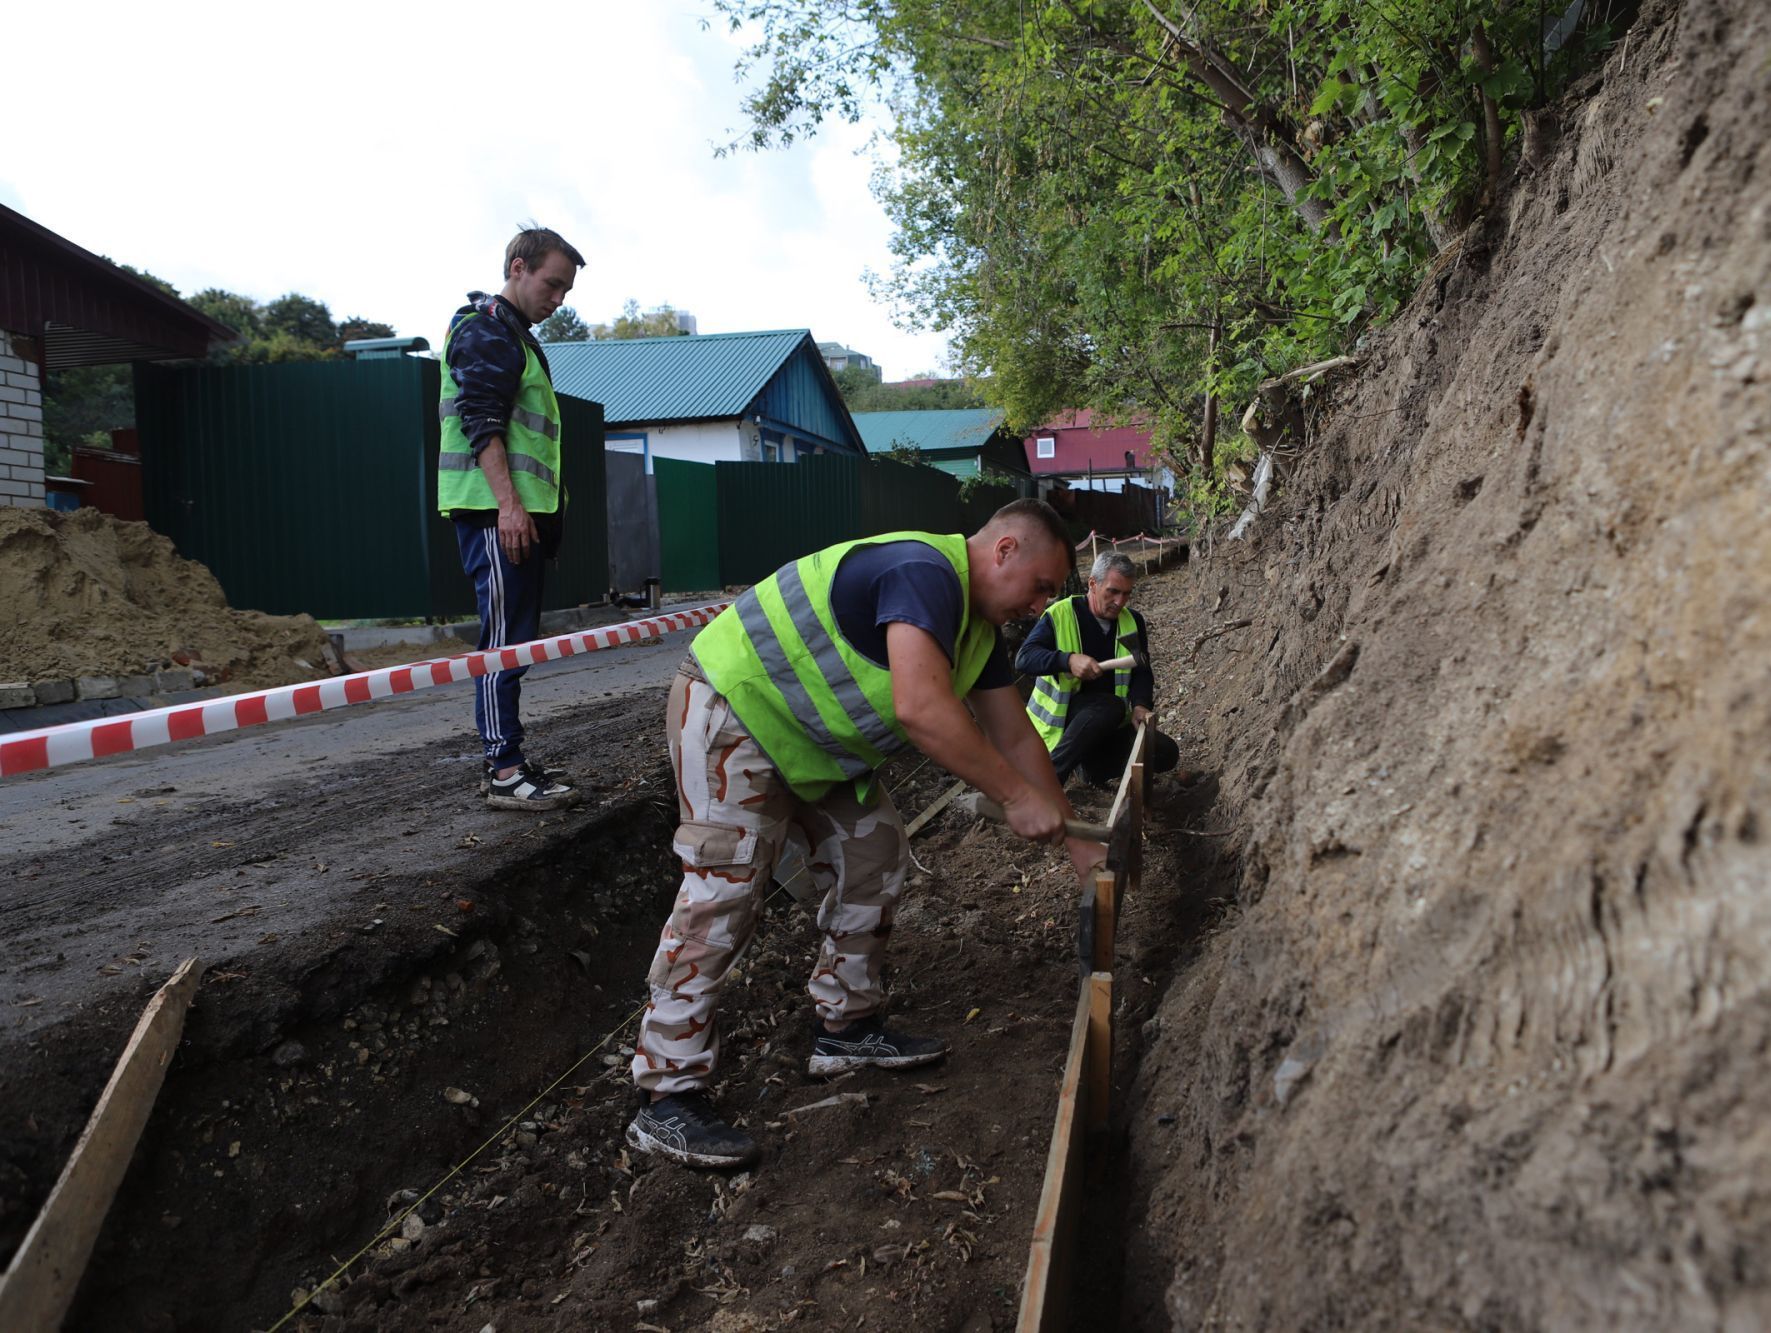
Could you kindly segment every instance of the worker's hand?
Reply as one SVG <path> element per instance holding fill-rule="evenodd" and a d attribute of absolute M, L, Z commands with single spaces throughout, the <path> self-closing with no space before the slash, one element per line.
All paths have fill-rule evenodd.
<path fill-rule="evenodd" d="M 513 501 L 509 506 L 501 506 L 498 512 L 497 529 L 499 543 L 507 558 L 514 564 L 521 564 L 539 543 L 538 531 L 532 517 L 520 502 Z"/>
<path fill-rule="evenodd" d="M 1092 681 L 1101 677 L 1103 673 L 1101 666 L 1097 660 L 1085 654 L 1074 653 L 1069 655 L 1069 673 L 1082 681 Z"/>
<path fill-rule="evenodd" d="M 1046 796 L 1029 786 L 1023 789 L 1022 793 L 1003 801 L 1004 815 L 1011 830 L 1019 836 L 1033 842 L 1058 842 L 1064 836 L 1064 817 L 1062 811 Z"/>
<path fill-rule="evenodd" d="M 1155 714 L 1152 709 L 1138 704 L 1131 709 L 1131 717 L 1134 727 L 1143 725 L 1148 722 L 1154 722 Z"/>
<path fill-rule="evenodd" d="M 1095 870 L 1105 864 L 1107 856 L 1107 848 L 1103 843 L 1073 838 L 1066 838 L 1066 845 L 1070 858 L 1080 880 L 1085 883 Z"/>

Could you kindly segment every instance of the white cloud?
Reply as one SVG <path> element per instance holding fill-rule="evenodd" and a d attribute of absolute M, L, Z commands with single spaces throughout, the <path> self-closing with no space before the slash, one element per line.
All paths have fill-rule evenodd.
<path fill-rule="evenodd" d="M 943 363 L 944 340 L 899 332 L 862 286 L 862 271 L 887 267 L 887 222 L 867 191 L 868 162 L 852 154 L 867 132 L 842 125 L 785 152 L 714 159 L 711 147 L 741 124 L 733 38 L 690 4 L 539 3 L 516 10 L 465 4 L 314 3 L 298 9 L 202 4 L 82 6 L 79 41 L 69 40 L 66 14 L 32 6 L 8 16 L 9 94 L 15 105 L 56 106 L 43 131 L 11 139 L 0 198 L 78 244 L 158 274 L 188 292 L 215 285 L 265 299 L 296 289 L 328 302 L 335 316 L 364 315 L 436 339 L 467 288 L 497 286 L 502 248 L 516 223 L 533 217 L 560 230 L 591 258 L 570 303 L 591 321 L 613 317 L 628 297 L 693 310 L 704 332 L 802 326 L 870 353 L 894 378 Z"/>

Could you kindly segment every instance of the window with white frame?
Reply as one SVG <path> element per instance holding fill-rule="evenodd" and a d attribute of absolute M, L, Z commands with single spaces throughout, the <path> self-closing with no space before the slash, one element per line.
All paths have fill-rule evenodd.
<path fill-rule="evenodd" d="M 1051 459 L 1055 457 L 1055 437 L 1037 437 L 1036 442 L 1036 458 L 1041 459 Z"/>

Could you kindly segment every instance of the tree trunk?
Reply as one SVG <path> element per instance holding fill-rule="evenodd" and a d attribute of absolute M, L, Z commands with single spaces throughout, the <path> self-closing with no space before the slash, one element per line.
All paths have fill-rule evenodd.
<path fill-rule="evenodd" d="M 1233 128 L 1242 132 L 1262 169 L 1269 174 L 1301 217 L 1314 229 L 1323 230 L 1328 223 L 1329 208 L 1323 201 L 1305 196 L 1302 191 L 1316 179 L 1314 174 L 1294 146 L 1283 116 L 1254 95 L 1238 69 L 1157 9 L 1152 0 L 1144 0 L 1145 6 L 1170 37 L 1192 73 L 1213 92 L 1226 108 L 1225 118 Z"/>
<path fill-rule="evenodd" d="M 1209 334 L 1207 367 L 1208 385 L 1205 401 L 1200 450 L 1200 461 L 1203 474 L 1209 478 L 1213 468 L 1218 405 L 1216 396 L 1209 387 L 1209 378 L 1215 371 L 1221 332 L 1221 321 L 1215 317 Z"/>

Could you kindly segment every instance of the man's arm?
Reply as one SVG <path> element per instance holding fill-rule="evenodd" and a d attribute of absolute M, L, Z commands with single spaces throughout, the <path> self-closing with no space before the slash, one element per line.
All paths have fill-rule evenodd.
<path fill-rule="evenodd" d="M 954 694 L 949 662 L 937 639 L 924 630 L 902 621 L 888 624 L 886 634 L 894 707 L 898 720 L 917 749 L 1003 807 L 1012 831 L 1030 841 L 1056 841 L 1063 833 L 1063 817 L 1068 809 L 1052 775 L 1046 787 L 1037 786 L 980 732 L 979 725 Z M 1049 759 L 1039 745 L 1046 773 L 1051 774 Z M 1037 746 L 1039 739 L 1027 728 Z"/>
<path fill-rule="evenodd" d="M 1024 641 L 1015 659 L 1015 669 L 1022 674 L 1032 676 L 1056 675 L 1066 673 L 1087 681 L 1097 679 L 1103 674 L 1096 659 L 1081 653 L 1067 654 L 1057 649 L 1054 626 L 1049 616 L 1041 615 Z"/>
<path fill-rule="evenodd" d="M 1153 672 L 1148 665 L 1141 665 L 1133 668 L 1128 685 L 1127 699 L 1134 725 L 1139 725 L 1154 716 L 1154 702 L 1155 692 Z M 1141 614 L 1132 612 L 1137 628 L 1137 646 L 1147 664 L 1149 650 L 1147 627 Z"/>
<path fill-rule="evenodd" d="M 1046 747 L 1029 720 L 1018 692 L 1013 686 L 973 692 L 967 699 L 987 739 L 1017 773 L 1056 804 L 1065 817 L 1073 817 L 1074 811 L 1059 782 Z M 1102 844 L 1072 838 L 1065 840 L 1073 864 L 1079 875 L 1085 875 L 1105 859 L 1106 849 Z"/>
<path fill-rule="evenodd" d="M 503 436 L 493 436 L 479 449 L 477 461 L 492 490 L 498 506 L 497 532 L 500 545 L 511 563 L 521 564 L 540 541 L 533 518 L 517 496 L 510 476 Z"/>

